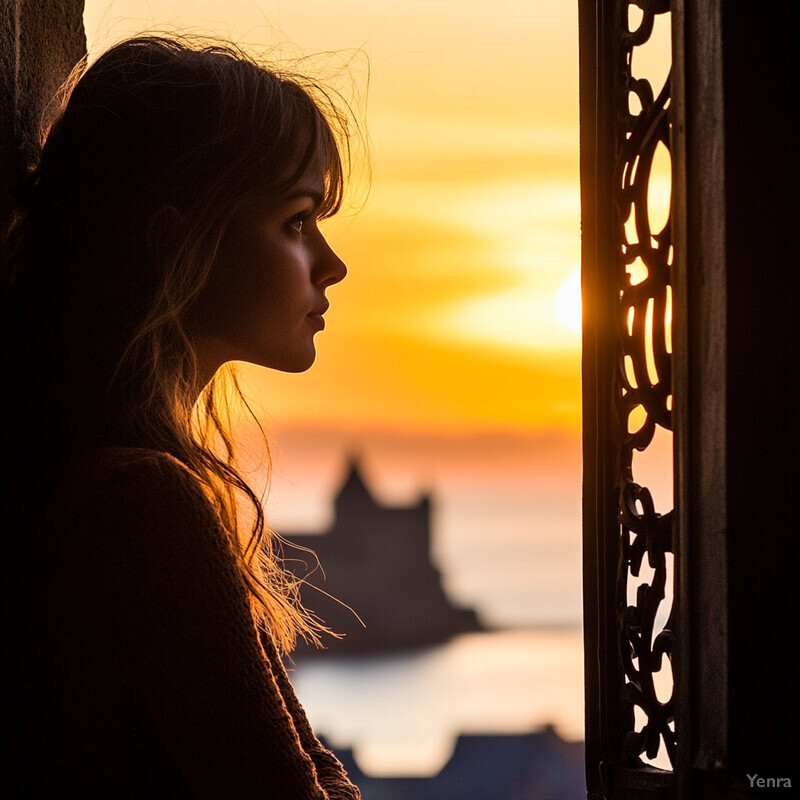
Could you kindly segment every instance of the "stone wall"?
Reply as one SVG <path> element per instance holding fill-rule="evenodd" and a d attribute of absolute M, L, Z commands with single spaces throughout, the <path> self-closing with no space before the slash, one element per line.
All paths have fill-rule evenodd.
<path fill-rule="evenodd" d="M 87 50 L 83 21 L 84 0 L 0 0 L 0 230 L 4 231 L 16 198 L 19 186 L 29 166 L 35 162 L 41 116 L 57 89 Z"/>

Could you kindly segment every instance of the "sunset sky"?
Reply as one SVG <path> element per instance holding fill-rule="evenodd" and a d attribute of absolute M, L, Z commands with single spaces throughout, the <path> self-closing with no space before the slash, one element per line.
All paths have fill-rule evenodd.
<path fill-rule="evenodd" d="M 332 289 L 327 331 L 317 337 L 319 357 L 312 371 L 297 377 L 259 371 L 251 377 L 270 424 L 447 432 L 505 431 L 527 434 L 557 428 L 576 436 L 579 425 L 579 314 L 578 303 L 579 229 L 577 45 L 577 3 L 558 0 L 487 2 L 341 0 L 337 2 L 254 0 L 87 0 L 85 17 L 91 55 L 126 35 L 149 29 L 187 29 L 227 36 L 257 51 L 284 58 L 319 53 L 299 67 L 330 81 L 350 99 L 369 140 L 371 179 L 356 178 L 351 206 L 327 224 L 326 233 L 351 270 L 346 282 Z"/>
<path fill-rule="evenodd" d="M 256 53 L 275 59 L 313 56 L 296 67 L 331 84 L 349 100 L 369 141 L 369 169 L 357 173 L 351 203 L 322 229 L 350 269 L 346 281 L 331 289 L 326 331 L 317 336 L 318 362 L 304 375 L 288 375 L 252 368 L 244 380 L 273 444 L 273 479 L 266 510 L 270 523 L 280 532 L 323 531 L 333 515 L 331 500 L 345 473 L 347 458 L 359 458 L 371 491 L 385 504 L 415 503 L 423 492 L 433 496 L 432 557 L 451 600 L 477 609 L 488 626 L 515 628 L 560 625 L 579 631 L 581 611 L 580 294 L 580 224 L 577 0 L 85 0 L 90 56 L 128 35 L 150 30 L 187 30 L 231 38 Z M 458 709 L 473 708 L 484 730 L 494 714 L 481 705 L 484 689 L 505 684 L 517 665 L 521 687 L 546 689 L 536 702 L 543 719 L 573 719 L 568 735 L 580 737 L 582 661 L 579 632 L 561 660 L 551 662 L 551 674 L 575 678 L 563 693 L 544 680 L 514 641 L 499 659 L 493 644 L 487 677 L 470 663 L 469 674 L 482 677 L 453 702 Z M 412 692 L 381 685 L 381 702 L 396 701 L 414 719 L 370 765 L 379 771 L 426 769 L 397 761 L 405 746 L 430 748 L 419 732 L 421 713 L 413 703 L 422 673 L 413 668 Z M 660 432 L 655 445 L 636 457 L 637 473 L 665 507 L 671 506 L 671 439 Z M 320 698 L 350 697 L 347 713 L 302 694 L 315 725 L 332 734 L 355 718 L 357 701 L 326 675 Z M 670 40 L 663 14 L 645 54 L 634 53 L 634 72 L 666 74 Z M 651 213 L 664 217 L 669 204 L 668 159 L 651 182 Z M 395 708 L 383 713 L 374 698 L 362 710 L 373 737 L 403 715 Z M 364 676 L 348 664 L 340 679 L 355 675 L 356 695 L 364 695 Z M 514 683 L 505 712 L 527 709 Z M 457 677 L 444 670 L 444 685 L 462 690 Z M 339 732 L 342 745 L 358 743 L 357 734 Z M 548 657 L 540 643 L 528 649 L 540 660 Z"/>

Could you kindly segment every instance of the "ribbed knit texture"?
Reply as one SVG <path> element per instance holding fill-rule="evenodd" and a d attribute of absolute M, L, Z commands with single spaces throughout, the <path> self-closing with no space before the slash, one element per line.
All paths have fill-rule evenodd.
<path fill-rule="evenodd" d="M 249 610 L 249 600 L 226 535 L 192 474 L 171 456 L 142 449 L 109 449 L 93 453 L 74 468 L 56 492 L 45 515 L 39 591 L 19 656 L 25 665 L 20 693 L 25 703 L 19 758 L 20 791 L 29 787 L 35 796 L 97 798 L 266 798 L 276 800 L 358 800 L 360 793 L 348 780 L 340 763 L 318 742 L 297 699 L 270 636 L 258 633 Z"/>

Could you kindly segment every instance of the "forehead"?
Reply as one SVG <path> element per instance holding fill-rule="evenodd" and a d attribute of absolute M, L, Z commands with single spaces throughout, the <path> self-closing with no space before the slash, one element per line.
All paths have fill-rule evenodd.
<path fill-rule="evenodd" d="M 289 188 L 285 194 L 286 198 L 301 196 L 305 195 L 310 196 L 322 203 L 324 199 L 327 173 L 328 169 L 327 164 L 320 158 L 315 158 L 306 169 Z"/>
<path fill-rule="evenodd" d="M 264 186 L 245 199 L 240 207 L 246 214 L 248 210 L 260 210 L 267 213 L 282 213 L 284 207 L 305 199 L 310 199 L 316 208 L 324 205 L 326 193 L 325 171 L 315 165 L 305 171 L 296 181 L 283 191 L 276 192 L 275 186 Z"/>
<path fill-rule="evenodd" d="M 314 150 L 298 148 L 297 157 L 277 181 L 274 174 L 268 175 L 255 186 L 250 196 L 255 202 L 273 207 L 302 196 L 311 197 L 317 205 L 324 208 L 335 205 L 337 177 L 336 155 L 331 153 L 327 143 L 317 139 Z M 302 162 L 307 160 L 305 167 Z"/>
<path fill-rule="evenodd" d="M 291 184 L 275 198 L 277 202 L 286 201 L 301 197 L 311 197 L 319 207 L 324 205 L 327 199 L 329 173 L 331 169 L 330 157 L 327 147 L 318 142 L 315 152 L 308 164 L 302 172 L 290 177 Z"/>

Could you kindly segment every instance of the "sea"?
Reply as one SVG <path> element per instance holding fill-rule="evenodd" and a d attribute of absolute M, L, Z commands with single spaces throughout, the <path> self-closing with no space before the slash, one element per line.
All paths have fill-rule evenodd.
<path fill-rule="evenodd" d="M 441 575 L 446 594 L 453 604 L 475 609 L 486 631 L 461 635 L 433 647 L 407 652 L 361 655 L 324 654 L 289 664 L 294 685 L 314 727 L 334 748 L 351 749 L 361 772 L 374 777 L 432 776 L 446 764 L 460 734 L 525 734 L 551 727 L 566 741 L 581 741 L 584 733 L 582 610 L 581 455 L 579 434 L 553 430 L 529 436 L 497 434 L 463 436 L 289 428 L 274 432 L 272 475 L 266 510 L 270 523 L 284 534 L 324 532 L 333 520 L 333 500 L 352 462 L 356 462 L 372 495 L 384 506 L 414 505 L 423 494 L 431 497 L 431 560 Z M 657 509 L 669 510 L 672 502 L 671 439 L 663 436 L 635 459 L 636 476 L 653 491 Z M 635 598 L 636 582 L 631 582 L 628 595 Z M 671 674 L 662 688 L 668 697 Z M 646 564 L 640 580 L 648 580 Z"/>
<path fill-rule="evenodd" d="M 580 497 L 581 464 L 578 438 L 553 434 L 524 439 L 517 437 L 431 438 L 373 434 L 353 444 L 318 431 L 285 431 L 277 437 L 267 512 L 271 524 L 291 539 L 291 531 L 322 532 L 332 522 L 332 500 L 352 461 L 357 461 L 370 491 L 381 505 L 400 506 L 416 503 L 423 494 L 432 498 L 431 559 L 441 574 L 445 592 L 454 604 L 475 609 L 486 631 L 456 636 L 434 647 L 405 652 L 364 655 L 321 654 L 289 664 L 293 683 L 316 731 L 334 748 L 351 749 L 359 768 L 368 776 L 433 776 L 449 761 L 459 734 L 524 734 L 552 727 L 565 741 L 583 740 L 583 677 Z"/>
<path fill-rule="evenodd" d="M 437 774 L 451 758 L 458 734 L 525 734 L 552 726 L 561 738 L 571 741 L 583 740 L 583 661 L 582 634 L 579 628 L 498 631 L 461 635 L 442 645 L 414 652 L 365 656 L 319 656 L 290 665 L 293 684 L 315 730 L 335 749 L 352 749 L 355 760 L 363 773 L 376 777 L 429 776 Z"/>

